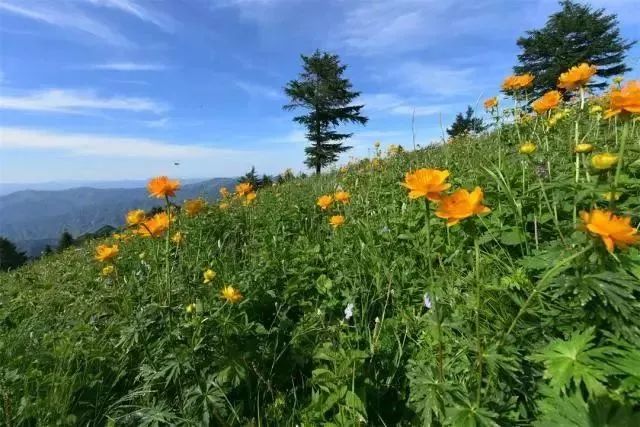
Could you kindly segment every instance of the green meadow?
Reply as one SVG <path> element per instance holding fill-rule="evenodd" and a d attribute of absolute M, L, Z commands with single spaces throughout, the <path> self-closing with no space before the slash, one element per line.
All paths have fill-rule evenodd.
<path fill-rule="evenodd" d="M 254 201 L 232 193 L 219 202 L 186 212 L 179 190 L 168 199 L 169 228 L 150 238 L 137 225 L 105 240 L 91 241 L 0 276 L 0 424 L 11 426 L 157 426 L 164 425 L 267 426 L 440 425 L 455 426 L 640 426 L 640 252 L 637 247 L 640 197 L 640 122 L 625 112 L 605 120 L 606 100 L 588 96 L 584 105 L 575 99 L 536 116 L 514 108 L 509 100 L 491 109 L 495 122 L 489 131 L 410 151 L 395 149 L 318 176 L 289 179 L 256 192 Z M 408 197 L 405 176 L 422 168 L 450 171 L 443 199 L 462 189 L 482 189 L 484 212 L 471 213 L 450 227 L 437 211 L 446 203 Z M 324 210 L 316 204 L 319 197 L 348 191 L 348 204 L 335 200 Z M 97 245 L 118 245 L 118 252 L 103 263 L 95 259 Z M 344 224 L 328 223 L 337 214 L 343 216 Z M 234 298 L 221 292 L 231 285 Z"/>

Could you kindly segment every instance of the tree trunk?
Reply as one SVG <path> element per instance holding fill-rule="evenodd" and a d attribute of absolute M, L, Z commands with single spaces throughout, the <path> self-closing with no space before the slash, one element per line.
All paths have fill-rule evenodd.
<path fill-rule="evenodd" d="M 315 168 L 316 170 L 316 175 L 320 175 L 321 173 L 321 167 L 320 163 L 317 163 Z"/>

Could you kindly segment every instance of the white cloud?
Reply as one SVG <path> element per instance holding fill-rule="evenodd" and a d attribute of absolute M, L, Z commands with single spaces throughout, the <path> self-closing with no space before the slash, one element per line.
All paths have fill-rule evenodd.
<path fill-rule="evenodd" d="M 188 177 L 237 176 L 245 172 L 253 165 L 257 166 L 260 173 L 276 174 L 289 167 L 296 169 L 301 167 L 304 155 L 303 148 L 290 145 L 268 146 L 261 150 L 255 149 L 239 150 L 192 144 L 180 144 L 154 139 L 93 134 L 66 133 L 62 132 L 15 127 L 0 127 L 0 152 L 4 151 L 2 159 L 29 158 L 30 167 L 26 169 L 20 161 L 7 161 L 0 167 L 2 180 L 9 182 L 30 182 L 75 179 L 90 180 L 145 179 L 151 176 L 164 175 Z"/>
<path fill-rule="evenodd" d="M 235 85 L 250 96 L 258 96 L 271 99 L 280 99 L 284 97 L 282 91 L 272 87 L 257 83 L 239 80 L 235 80 Z"/>
<path fill-rule="evenodd" d="M 141 138 L 129 138 L 113 136 L 104 136 L 92 134 L 72 134 L 12 127 L 0 127 L 0 148 L 5 149 L 38 150 L 60 150 L 77 156 L 124 157 L 155 158 L 177 159 L 186 158 L 208 157 L 233 153 L 233 150 L 217 149 L 195 145 L 179 145 L 156 140 Z"/>
<path fill-rule="evenodd" d="M 418 117 L 423 116 L 437 115 L 437 114 L 448 111 L 455 105 L 451 104 L 441 104 L 425 105 L 406 99 L 394 94 L 386 93 L 378 93 L 374 94 L 365 94 L 360 96 L 356 102 L 366 105 L 363 110 L 366 112 L 381 112 L 394 115 L 399 115 L 410 116 L 414 114 Z"/>
<path fill-rule="evenodd" d="M 25 1 L 3 0 L 0 3 L 0 10 L 18 15 L 27 18 L 65 29 L 83 32 L 91 35 L 111 44 L 125 46 L 131 45 L 130 41 L 120 33 L 98 21 L 87 16 L 80 11 L 69 2 L 41 2 L 35 3 L 31 2 L 27 5 Z"/>
<path fill-rule="evenodd" d="M 89 111 L 114 110 L 161 113 L 167 110 L 167 106 L 146 98 L 122 97 L 99 97 L 92 91 L 82 91 L 59 89 L 49 89 L 16 96 L 4 95 L 0 96 L 0 109 L 13 110 L 70 113 L 81 113 Z"/>
<path fill-rule="evenodd" d="M 132 15 L 140 19 L 141 20 L 152 24 L 167 32 L 173 32 L 175 29 L 175 21 L 169 16 L 143 6 L 138 2 L 131 0 L 89 0 L 89 2 L 98 6 L 110 7 Z M 154 2 L 148 2 L 152 4 Z"/>
<path fill-rule="evenodd" d="M 162 71 L 168 68 L 163 64 L 149 63 L 121 62 L 112 62 L 110 63 L 96 64 L 89 67 L 95 69 L 101 70 L 122 71 Z"/>
<path fill-rule="evenodd" d="M 393 67 L 390 72 L 393 79 L 400 85 L 408 89 L 416 90 L 424 94 L 448 96 L 457 95 L 468 95 L 472 93 L 477 85 L 474 81 L 474 75 L 475 71 L 471 68 L 459 68 L 448 66 L 422 63 L 418 62 L 406 62 Z"/>

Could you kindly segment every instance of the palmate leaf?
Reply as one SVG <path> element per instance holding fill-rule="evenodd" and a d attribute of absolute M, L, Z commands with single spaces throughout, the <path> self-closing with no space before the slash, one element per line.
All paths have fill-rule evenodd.
<path fill-rule="evenodd" d="M 568 341 L 556 340 L 547 345 L 540 354 L 534 355 L 532 359 L 543 363 L 545 367 L 544 378 L 549 380 L 549 385 L 556 391 L 567 392 L 572 385 L 579 387 L 582 383 L 591 394 L 602 394 L 605 390 L 604 383 L 606 379 L 608 365 L 605 359 L 614 353 L 614 349 L 606 346 L 598 347 L 592 342 L 594 338 L 594 328 L 590 328 L 583 332 L 574 334 Z"/>
<path fill-rule="evenodd" d="M 538 419 L 533 423 L 534 427 L 627 427 L 640 425 L 640 413 L 634 412 L 632 408 L 612 401 L 605 397 L 591 401 L 585 401 L 580 393 L 560 396 L 555 394 L 550 390 L 545 390 L 546 397 L 540 403 L 539 407 L 541 414 Z"/>
<path fill-rule="evenodd" d="M 446 425 L 454 427 L 499 427 L 499 424 L 494 421 L 498 416 L 498 414 L 492 411 L 476 406 L 470 402 L 466 401 L 446 409 Z"/>

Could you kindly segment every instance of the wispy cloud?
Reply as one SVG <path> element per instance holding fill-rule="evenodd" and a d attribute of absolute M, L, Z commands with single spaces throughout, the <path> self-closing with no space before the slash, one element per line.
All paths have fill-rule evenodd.
<path fill-rule="evenodd" d="M 159 71 L 166 70 L 167 66 L 163 64 L 153 63 L 120 62 L 112 62 L 108 63 L 96 64 L 90 66 L 89 68 L 101 70 L 122 71 Z"/>
<path fill-rule="evenodd" d="M 37 130 L 25 128 L 7 127 L 0 127 L 0 148 L 5 149 L 38 150 L 61 150 L 73 155 L 86 156 L 117 157 L 162 158 L 172 159 L 208 157 L 234 152 L 236 150 L 218 149 L 195 145 L 183 145 L 143 138 L 128 138 L 112 136 L 104 136 L 92 134 L 71 134 L 45 130 Z"/>
<path fill-rule="evenodd" d="M 366 112 L 380 113 L 380 112 L 393 115 L 399 115 L 410 116 L 414 114 L 417 116 L 425 116 L 436 115 L 441 113 L 450 111 L 456 105 L 447 103 L 441 104 L 426 105 L 389 93 L 378 93 L 374 94 L 365 94 L 359 97 L 356 102 L 361 103 L 365 105 L 364 110 Z"/>
<path fill-rule="evenodd" d="M 398 64 L 391 68 L 389 72 L 390 76 L 398 85 L 411 90 L 416 90 L 423 94 L 432 95 L 450 96 L 457 95 L 468 95 L 473 93 L 474 89 L 478 86 L 474 68 L 464 68 L 410 61 Z"/>
<path fill-rule="evenodd" d="M 138 2 L 131 0 L 87 0 L 94 5 L 113 8 L 125 13 L 135 16 L 141 20 L 152 24 L 167 32 L 172 32 L 175 30 L 176 22 L 169 16 L 156 10 L 144 6 Z M 148 2 L 148 4 L 161 4 L 161 2 Z"/>
<path fill-rule="evenodd" d="M 270 86 L 265 85 L 253 82 L 246 81 L 240 80 L 235 80 L 235 85 L 250 96 L 257 96 L 272 99 L 280 99 L 284 97 L 282 91 Z"/>
<path fill-rule="evenodd" d="M 0 0 L 0 10 L 44 23 L 64 29 L 78 31 L 89 34 L 106 42 L 115 45 L 128 46 L 132 43 L 124 36 L 112 28 L 86 15 L 72 4 L 68 2 L 29 2 L 9 0 Z"/>
<path fill-rule="evenodd" d="M 122 97 L 101 97 L 92 91 L 83 91 L 59 89 L 48 89 L 48 90 L 32 92 L 21 95 L 0 95 L 0 109 L 13 110 L 49 112 L 70 113 L 81 113 L 89 111 L 112 110 L 139 112 L 149 112 L 158 114 L 167 110 L 168 106 L 146 98 Z"/>

